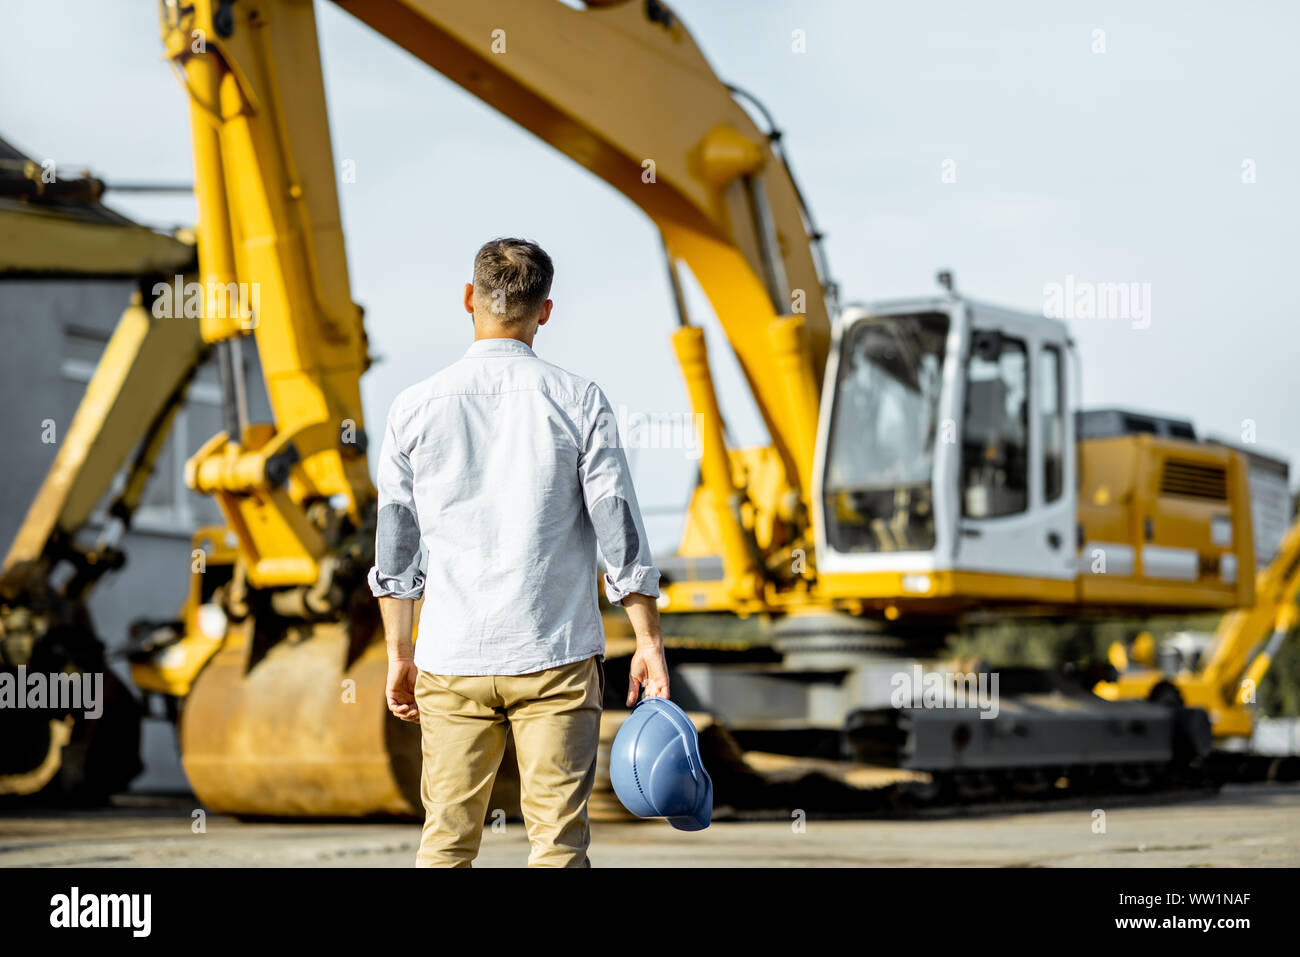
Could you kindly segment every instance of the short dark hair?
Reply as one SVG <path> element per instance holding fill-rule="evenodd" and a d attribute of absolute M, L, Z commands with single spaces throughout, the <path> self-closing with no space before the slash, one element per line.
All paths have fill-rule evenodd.
<path fill-rule="evenodd" d="M 492 313 L 501 323 L 512 323 L 530 318 L 539 311 L 549 296 L 554 273 L 552 259 L 537 243 L 517 238 L 495 238 L 480 247 L 474 259 L 473 282 L 476 296 L 491 304 Z"/>

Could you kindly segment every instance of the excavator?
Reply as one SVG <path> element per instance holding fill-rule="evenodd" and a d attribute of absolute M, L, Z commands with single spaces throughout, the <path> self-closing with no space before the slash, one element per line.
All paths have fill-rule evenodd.
<path fill-rule="evenodd" d="M 45 479 L 0 568 L 0 665 L 10 678 L 28 673 L 104 676 L 106 698 L 95 721 L 64 708 L 4 709 L 6 747 L 0 760 L 0 795 L 41 795 L 56 800 L 98 800 L 125 787 L 139 771 L 139 709 L 131 693 L 109 667 L 85 603 L 95 584 L 127 562 L 119 541 L 132 520 L 177 412 L 208 351 L 196 323 L 156 321 L 141 289 L 122 314 Z M 99 537 L 87 543 L 83 534 L 97 506 L 106 500 L 107 525 Z M 15 680 L 19 695 L 25 682 Z"/>
<path fill-rule="evenodd" d="M 1134 654 L 1120 646 L 1112 646 L 1111 656 L 1119 672 L 1113 679 L 1097 683 L 1093 691 L 1107 700 L 1136 699 L 1176 701 L 1207 711 L 1214 738 L 1224 741 L 1248 739 L 1253 731 L 1254 705 L 1259 686 L 1284 641 L 1300 622 L 1300 520 L 1287 530 L 1280 543 L 1276 557 L 1256 574 L 1255 603 L 1225 614 L 1207 645 L 1187 666 L 1172 670 L 1158 667 L 1152 643 L 1134 642 Z"/>
<path fill-rule="evenodd" d="M 1078 357 L 1064 323 L 971 300 L 954 292 L 865 306 L 840 306 L 815 223 L 792 173 L 779 131 L 757 99 L 719 79 L 677 15 L 660 0 L 604 0 L 572 5 L 543 0 L 338 0 L 339 7 L 616 188 L 643 210 L 660 231 L 678 315 L 671 342 L 700 431 L 701 463 L 677 553 L 659 564 L 675 696 L 689 711 L 713 716 L 738 743 L 779 752 L 885 764 L 937 778 L 1001 775 L 1054 788 L 1108 771 L 1126 782 L 1195 766 L 1214 745 L 1210 718 L 1187 684 L 1127 681 L 1105 695 L 1047 673 L 984 675 L 1005 680 L 992 699 L 936 708 L 901 685 L 942 683 L 940 699 L 972 675 L 944 672 L 932 655 L 968 619 L 1083 620 L 1135 614 L 1251 613 L 1257 592 L 1248 464 L 1238 450 L 1150 432 L 1081 437 L 1070 405 L 1079 385 Z M 133 656 L 131 675 L 142 691 L 178 701 L 182 760 L 194 792 L 211 809 L 248 816 L 418 815 L 419 731 L 389 716 L 383 700 L 385 657 L 375 604 L 363 582 L 372 558 L 375 502 L 359 383 L 370 362 L 361 311 L 350 296 L 313 4 L 308 0 L 162 0 L 162 45 L 190 101 L 202 290 L 258 289 L 256 311 L 204 294 L 197 338 L 223 365 L 225 427 L 188 461 L 187 483 L 218 501 L 225 524 L 197 530 L 190 589 L 174 625 L 154 630 Z M 729 445 L 701 324 L 689 314 L 683 289 L 687 270 L 705 294 L 763 420 L 770 442 L 750 449 Z M 257 348 L 273 422 L 249 422 L 238 351 Z M 703 632 L 718 621 L 746 626 L 717 639 Z"/>

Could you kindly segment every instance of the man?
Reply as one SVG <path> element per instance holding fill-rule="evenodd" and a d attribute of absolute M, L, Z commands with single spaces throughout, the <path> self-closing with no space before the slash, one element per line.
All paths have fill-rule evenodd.
<path fill-rule="evenodd" d="M 519 239 L 496 239 L 479 249 L 463 303 L 473 318 L 475 341 L 461 360 L 398 395 L 390 411 L 379 463 L 376 563 L 368 578 L 382 610 L 389 658 L 387 700 L 393 715 L 421 725 L 423 749 L 422 798 L 426 813 L 417 866 L 470 866 L 478 851 L 492 788 L 510 726 L 518 758 L 523 812 L 531 845 L 530 866 L 589 867 L 587 801 L 593 787 L 603 692 L 604 635 L 597 602 L 596 544 L 606 561 L 606 597 L 625 608 L 637 638 L 626 702 L 670 694 L 657 609 L 659 572 L 653 565 L 630 474 L 608 401 L 597 385 L 540 360 L 530 346 L 551 315 L 552 262 L 539 245 Z M 423 595 L 418 641 L 412 653 L 413 607 Z"/>

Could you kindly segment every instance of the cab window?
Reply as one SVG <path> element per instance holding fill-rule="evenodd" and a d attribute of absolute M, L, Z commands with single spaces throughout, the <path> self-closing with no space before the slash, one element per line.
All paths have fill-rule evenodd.
<path fill-rule="evenodd" d="M 966 393 L 962 434 L 962 494 L 963 515 L 970 518 L 989 518 L 1024 512 L 1028 506 L 1028 403 L 1028 365 L 1026 345 L 1023 341 L 992 332 L 976 331 L 973 337 L 971 353 L 967 366 Z"/>
<path fill-rule="evenodd" d="M 823 488 L 828 544 L 838 552 L 929 550 L 935 546 L 935 535 L 931 488 L 949 320 L 945 314 L 927 313 L 861 319 L 844 334 L 833 409 Z"/>
<path fill-rule="evenodd" d="M 1038 382 L 1039 402 L 1043 440 L 1043 477 L 1044 501 L 1049 504 L 1059 499 L 1063 491 L 1065 448 L 1065 431 L 1064 398 L 1061 349 L 1057 346 L 1044 346 L 1040 354 Z"/>

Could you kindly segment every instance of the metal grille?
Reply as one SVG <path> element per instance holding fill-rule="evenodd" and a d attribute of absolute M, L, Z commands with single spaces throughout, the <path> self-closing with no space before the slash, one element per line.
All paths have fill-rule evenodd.
<path fill-rule="evenodd" d="M 1171 458 L 1164 461 L 1160 487 L 1160 495 L 1171 495 L 1222 501 L 1227 501 L 1227 474 L 1224 466 L 1208 465 Z"/>

